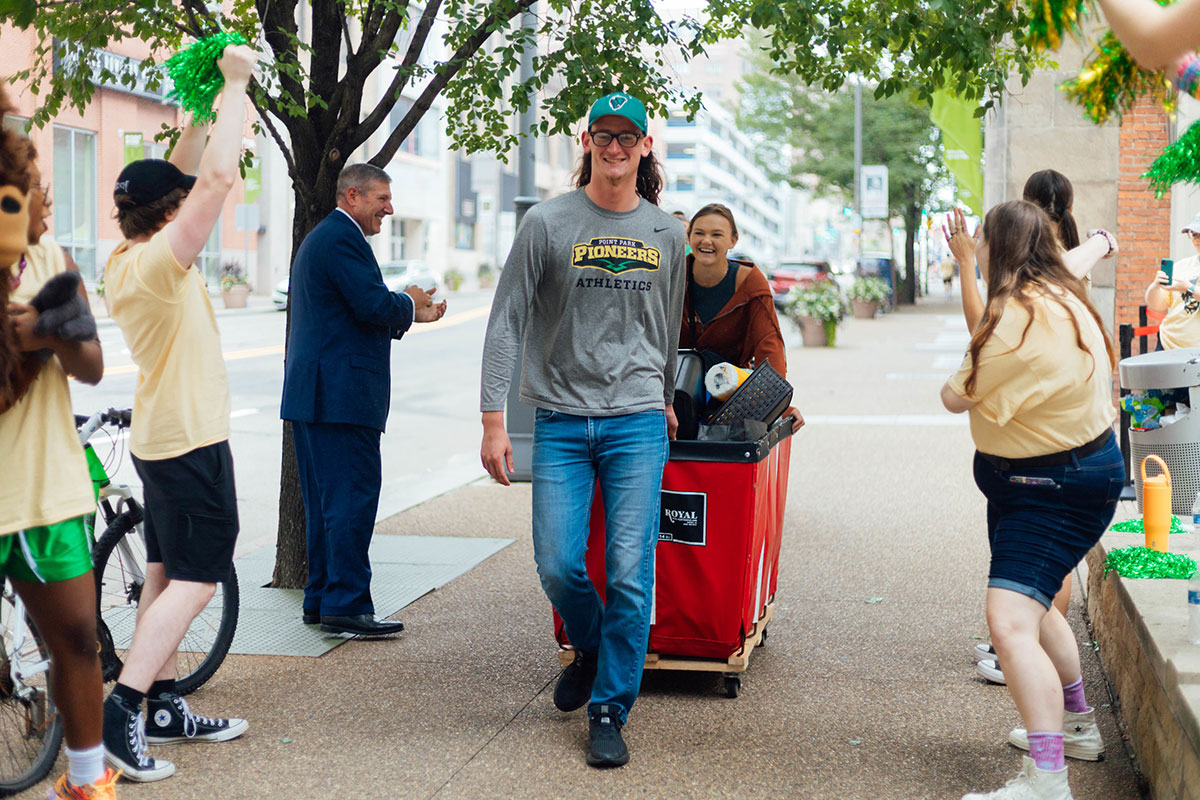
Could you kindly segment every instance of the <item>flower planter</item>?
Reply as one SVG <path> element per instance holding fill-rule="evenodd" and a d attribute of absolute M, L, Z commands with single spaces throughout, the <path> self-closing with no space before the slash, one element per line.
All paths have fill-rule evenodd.
<path fill-rule="evenodd" d="M 243 284 L 239 284 L 234 286 L 227 290 L 222 290 L 222 297 L 225 308 L 246 308 L 248 296 L 250 292 L 250 286 Z"/>
<path fill-rule="evenodd" d="M 853 316 L 858 319 L 870 319 L 874 318 L 880 306 L 879 301 L 866 301 L 852 298 L 851 301 Z"/>
<path fill-rule="evenodd" d="M 797 320 L 802 334 L 803 345 L 807 347 L 821 347 L 830 345 L 830 338 L 828 334 L 826 323 L 812 316 L 798 316 Z"/>

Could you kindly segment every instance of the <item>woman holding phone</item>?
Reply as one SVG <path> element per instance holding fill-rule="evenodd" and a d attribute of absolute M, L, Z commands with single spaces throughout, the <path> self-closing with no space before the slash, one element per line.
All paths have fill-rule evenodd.
<path fill-rule="evenodd" d="M 1159 329 L 1159 349 L 1174 349 L 1188 347 L 1200 347 L 1200 295 L 1197 286 L 1200 281 L 1200 215 L 1198 213 L 1182 231 L 1188 235 L 1198 254 L 1180 260 L 1174 263 L 1170 274 L 1160 269 L 1146 290 L 1145 297 L 1147 309 L 1163 316 Z"/>
<path fill-rule="evenodd" d="M 1092 730 L 1082 735 L 1075 724 L 1064 737 L 1064 713 L 1091 715 L 1083 696 L 1079 656 L 1073 631 L 1051 601 L 1067 576 L 1108 527 L 1124 482 L 1124 464 L 1113 434 L 1112 371 L 1116 363 L 1109 338 L 1081 280 L 1067 268 L 1050 219 L 1040 207 L 1027 201 L 1011 201 L 994 207 L 985 219 L 975 256 L 987 284 L 987 302 L 960 370 L 942 387 L 942 402 L 953 413 L 969 412 L 972 436 L 977 449 L 974 461 L 975 481 L 987 500 L 987 525 L 991 554 L 986 600 L 988 626 L 1024 727 L 1019 730 L 1029 751 L 1018 776 L 993 793 L 964 795 L 963 800 L 1071 800 L 1064 750 L 1089 745 Z M 950 223 L 951 235 L 961 233 L 956 219 Z"/>

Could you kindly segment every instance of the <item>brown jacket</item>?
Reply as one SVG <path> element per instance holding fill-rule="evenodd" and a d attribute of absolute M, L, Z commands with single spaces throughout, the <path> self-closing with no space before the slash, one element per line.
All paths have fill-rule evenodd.
<path fill-rule="evenodd" d="M 739 280 L 732 297 L 713 319 L 706 324 L 701 323 L 698 317 L 693 317 L 690 292 L 685 291 L 684 308 L 679 347 L 712 350 L 743 368 L 750 368 L 769 360 L 775 370 L 786 378 L 785 348 L 773 302 L 772 292 L 763 273 L 751 262 L 730 260 L 750 269 L 743 279 L 740 273 Z M 687 255 L 687 281 L 692 281 L 693 255 Z M 692 338 L 692 325 L 689 320 L 695 323 L 696 341 Z"/>

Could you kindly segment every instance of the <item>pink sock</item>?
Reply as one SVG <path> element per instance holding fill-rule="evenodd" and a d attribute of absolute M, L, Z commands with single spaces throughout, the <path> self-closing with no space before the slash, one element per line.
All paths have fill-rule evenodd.
<path fill-rule="evenodd" d="M 1039 732 L 1028 732 L 1028 738 L 1030 749 L 1030 755 L 1039 769 L 1043 770 L 1056 771 L 1061 769 L 1065 766 L 1064 755 L 1063 733 Z"/>
<path fill-rule="evenodd" d="M 1084 713 L 1090 710 L 1086 702 L 1082 677 L 1069 685 L 1063 687 L 1064 703 L 1065 710 L 1072 713 Z"/>

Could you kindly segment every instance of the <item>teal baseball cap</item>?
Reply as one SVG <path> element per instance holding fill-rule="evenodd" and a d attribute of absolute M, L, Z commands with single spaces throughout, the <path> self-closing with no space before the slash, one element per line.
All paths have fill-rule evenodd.
<path fill-rule="evenodd" d="M 605 96 L 596 101 L 592 106 L 588 117 L 588 128 L 599 118 L 610 115 L 620 116 L 629 120 L 643 133 L 647 132 L 648 120 L 646 107 L 640 100 L 624 92 L 616 92 Z"/>

